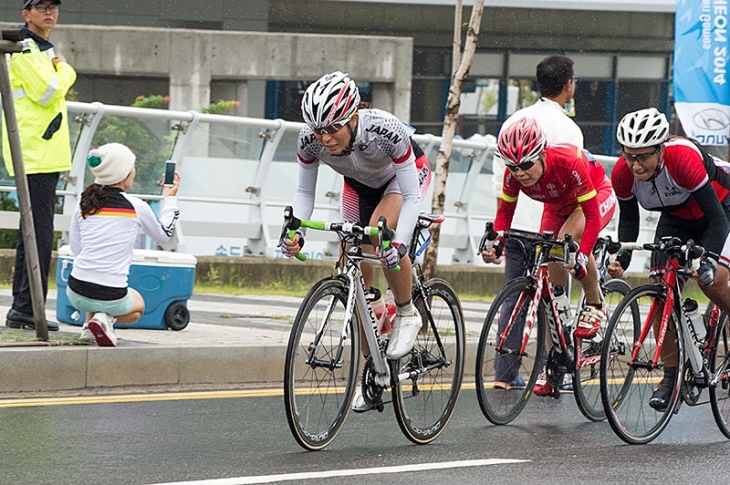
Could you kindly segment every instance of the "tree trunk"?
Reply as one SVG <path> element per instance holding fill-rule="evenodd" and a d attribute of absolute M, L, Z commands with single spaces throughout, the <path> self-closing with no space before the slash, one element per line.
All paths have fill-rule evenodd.
<path fill-rule="evenodd" d="M 446 111 L 441 143 L 436 161 L 436 167 L 433 181 L 434 185 L 432 208 L 432 213 L 443 213 L 445 204 L 445 193 L 453 138 L 455 134 L 462 90 L 463 85 L 468 76 L 475 52 L 482 18 L 484 0 L 475 0 L 467 32 L 463 55 L 459 61 L 459 50 L 455 44 L 454 53 L 454 68 L 446 106 Z M 430 227 L 431 241 L 425 253 L 423 269 L 425 278 L 435 277 L 440 234 L 440 224 Z M 457 0 L 457 19 L 461 19 L 461 0 Z M 460 20 L 457 21 L 455 36 L 460 36 Z"/>

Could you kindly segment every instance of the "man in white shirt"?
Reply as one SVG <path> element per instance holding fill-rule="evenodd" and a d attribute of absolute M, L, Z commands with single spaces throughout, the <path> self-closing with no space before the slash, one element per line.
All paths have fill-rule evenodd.
<path fill-rule="evenodd" d="M 536 75 L 541 97 L 535 104 L 518 110 L 507 119 L 502 126 L 501 131 L 523 117 L 534 118 L 542 129 L 548 144 L 567 143 L 583 148 L 584 144 L 583 135 L 579 127 L 568 115 L 564 107 L 573 100 L 575 89 L 575 80 L 572 59 L 561 55 L 552 55 L 544 59 L 537 65 Z M 537 232 L 540 226 L 543 204 L 528 197 L 519 197 L 512 225 L 516 229 Z M 505 268 L 505 283 L 522 275 L 525 271 L 526 263 L 520 244 L 514 239 L 507 239 L 504 252 Z M 507 386 L 525 386 L 520 375 L 508 375 L 516 372 L 519 366 L 513 364 L 517 356 L 505 355 L 495 360 L 496 380 Z M 499 204 L 506 167 L 502 159 L 495 154 L 493 161 L 493 192 Z M 504 318 L 500 318 L 499 328 L 501 332 L 506 325 L 509 315 L 505 314 Z"/>

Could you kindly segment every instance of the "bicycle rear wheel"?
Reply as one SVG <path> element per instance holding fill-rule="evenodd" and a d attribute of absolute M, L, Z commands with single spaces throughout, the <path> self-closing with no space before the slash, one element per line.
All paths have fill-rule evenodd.
<path fill-rule="evenodd" d="M 424 321 L 413 352 L 398 361 L 391 361 L 391 370 L 395 376 L 410 373 L 410 376 L 394 385 L 392 391 L 396 419 L 404 435 L 415 444 L 426 444 L 437 438 L 445 428 L 453 414 L 460 390 L 463 375 L 465 344 L 464 318 L 459 299 L 447 281 L 434 278 L 423 283 L 426 299 L 414 288 L 414 304 Z"/>
<path fill-rule="evenodd" d="M 638 351 L 635 363 L 631 363 L 632 352 L 644 326 L 649 325 L 647 313 L 654 299 L 660 302 L 660 312 L 666 302 L 659 286 L 655 285 L 645 285 L 635 289 L 625 297 L 612 314 L 606 334 L 606 341 L 601 353 L 601 396 L 607 419 L 613 430 L 621 439 L 630 444 L 645 444 L 656 438 L 667 426 L 676 408 L 680 395 L 680 387 L 684 368 L 682 336 L 677 337 L 678 365 L 675 381 L 671 384 L 673 391 L 665 411 L 656 411 L 648 405 L 654 389 L 663 377 L 664 360 L 660 357 L 653 370 L 648 370 L 648 364 L 654 360 L 657 348 L 657 342 L 652 329 L 648 328 L 647 335 Z M 679 316 L 673 308 L 668 325 L 678 331 Z M 637 308 L 641 313 L 641 326 L 637 325 L 635 314 Z M 664 346 L 669 345 L 669 338 L 665 338 Z"/>
<path fill-rule="evenodd" d="M 486 317 L 478 343 L 475 372 L 477 397 L 482 412 L 489 421 L 497 425 L 507 424 L 516 418 L 525 406 L 540 372 L 545 349 L 544 345 L 545 315 L 543 305 L 539 303 L 527 342 L 525 353 L 521 356 L 517 355 L 523 342 L 525 317 L 529 314 L 531 300 L 535 292 L 535 288 L 532 278 L 522 277 L 512 281 L 503 288 L 494 300 Z M 501 352 L 497 352 L 500 336 L 512 317 L 515 321 L 506 337 Z"/>
<path fill-rule="evenodd" d="M 595 336 L 590 339 L 576 339 L 576 343 L 581 349 L 581 359 L 576 364 L 576 369 L 573 375 L 573 390 L 577 405 L 582 414 L 591 421 L 601 421 L 605 419 L 605 413 L 602 406 L 600 388 L 600 369 L 601 365 L 600 354 L 606 334 L 609 319 L 614 310 L 623 298 L 631 291 L 631 287 L 626 281 L 619 279 L 613 279 L 601 285 L 603 295 L 606 308 L 607 319 L 601 325 Z M 636 325 L 640 326 L 640 316 L 637 307 L 631 315 L 636 321 Z"/>
<path fill-rule="evenodd" d="M 343 281 L 335 278 L 327 278 L 317 283 L 306 296 L 295 318 L 290 336 L 285 360 L 284 389 L 285 406 L 288 423 L 295 440 L 303 447 L 309 450 L 320 450 L 332 442 L 342 428 L 348 414 L 358 377 L 359 339 L 359 315 L 356 311 L 349 322 L 345 322 L 345 310 L 348 290 Z M 342 339 L 343 327 L 348 338 Z"/>
<path fill-rule="evenodd" d="M 728 438 L 730 438 L 730 361 L 730 328 L 727 315 L 722 311 L 717 324 L 715 346 L 711 353 L 710 357 L 709 370 L 713 376 L 717 373 L 719 369 L 724 369 L 716 387 L 709 387 L 709 393 L 713 415 L 720 431 Z"/>

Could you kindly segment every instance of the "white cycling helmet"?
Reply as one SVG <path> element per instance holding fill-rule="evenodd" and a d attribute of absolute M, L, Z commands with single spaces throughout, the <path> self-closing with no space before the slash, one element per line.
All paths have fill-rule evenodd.
<path fill-rule="evenodd" d="M 337 71 L 324 76 L 310 85 L 304 94 L 301 105 L 302 114 L 305 121 L 311 128 L 322 129 L 334 124 L 347 120 L 354 114 L 360 101 L 360 96 L 355 82 L 349 78 L 348 74 Z"/>
<path fill-rule="evenodd" d="M 669 124 L 664 114 L 660 112 L 655 108 L 647 108 L 630 113 L 624 116 L 618 125 L 617 132 L 617 137 L 618 141 L 623 147 L 634 148 L 644 148 L 658 145 L 662 143 L 666 140 L 669 133 Z"/>

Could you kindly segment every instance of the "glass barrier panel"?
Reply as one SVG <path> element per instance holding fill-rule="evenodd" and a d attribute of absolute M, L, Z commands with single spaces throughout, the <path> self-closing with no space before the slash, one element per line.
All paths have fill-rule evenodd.
<path fill-rule="evenodd" d="M 93 137 L 91 144 L 92 149 L 112 142 L 124 144 L 136 155 L 135 169 L 136 173 L 135 181 L 130 193 L 150 195 L 159 195 L 163 192 L 159 182 L 162 178 L 165 168 L 165 163 L 171 156 L 176 134 L 171 127 L 178 122 L 171 120 L 143 119 L 110 115 L 104 115 Z M 94 177 L 87 165 L 85 172 L 84 187 L 94 182 Z"/>

